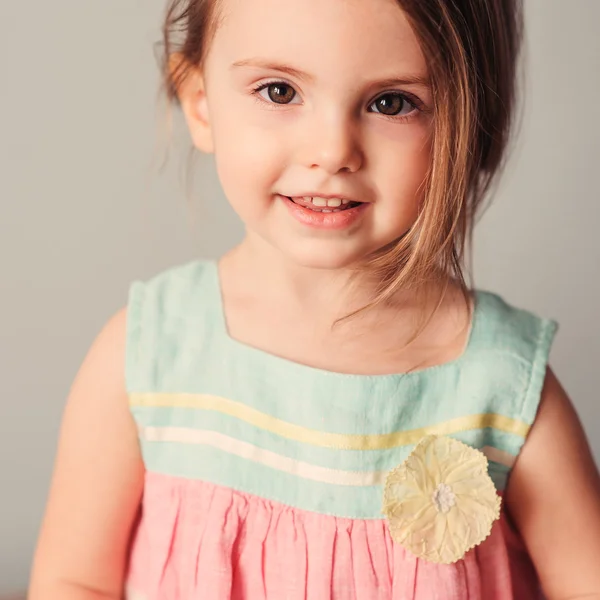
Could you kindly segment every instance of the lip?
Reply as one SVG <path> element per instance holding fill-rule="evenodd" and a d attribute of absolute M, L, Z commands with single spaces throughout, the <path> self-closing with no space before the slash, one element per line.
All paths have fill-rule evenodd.
<path fill-rule="evenodd" d="M 304 197 L 309 197 L 313 198 L 315 197 L 319 197 L 327 199 L 338 198 L 342 200 L 347 200 L 351 202 L 361 202 L 350 196 L 345 194 L 326 194 L 318 192 L 308 192 L 295 194 L 291 194 L 284 197 L 291 197 L 295 198 Z"/>
<path fill-rule="evenodd" d="M 314 211 L 294 203 L 288 196 L 278 195 L 278 197 L 286 206 L 293 217 L 299 222 L 304 225 L 315 229 L 326 230 L 340 230 L 347 229 L 356 223 L 364 214 L 366 210 L 370 207 L 370 203 L 362 203 L 355 207 L 336 212 L 331 212 L 327 213 Z M 332 198 L 343 198 L 343 196 L 329 196 Z M 327 198 L 328 196 L 321 196 L 320 197 Z"/>

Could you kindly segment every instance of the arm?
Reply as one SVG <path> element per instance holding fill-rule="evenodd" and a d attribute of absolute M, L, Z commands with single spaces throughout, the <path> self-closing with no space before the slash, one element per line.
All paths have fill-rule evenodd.
<path fill-rule="evenodd" d="M 538 572 L 545 593 L 549 600 L 600 600 L 600 480 L 584 431 L 572 404 L 551 370 L 548 370 L 537 417 L 510 476 L 506 496 L 507 510 L 519 529 Z"/>
<path fill-rule="evenodd" d="M 144 472 L 134 422 L 129 412 L 124 380 L 126 314 L 124 310 L 110 320 L 92 346 L 73 384 L 64 413 L 54 473 L 45 515 L 34 560 L 29 600 L 70 600 L 121 599 L 131 530 L 138 511 L 143 485 Z"/>

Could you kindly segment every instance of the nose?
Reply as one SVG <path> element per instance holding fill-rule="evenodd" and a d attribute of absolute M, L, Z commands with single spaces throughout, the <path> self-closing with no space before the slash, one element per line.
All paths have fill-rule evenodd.
<path fill-rule="evenodd" d="M 330 174 L 337 174 L 341 172 L 356 172 L 361 168 L 364 159 L 357 130 L 350 118 L 339 115 L 331 115 L 326 119 L 317 120 L 304 130 L 305 135 L 303 147 L 303 164 L 313 169 L 320 168 Z"/>

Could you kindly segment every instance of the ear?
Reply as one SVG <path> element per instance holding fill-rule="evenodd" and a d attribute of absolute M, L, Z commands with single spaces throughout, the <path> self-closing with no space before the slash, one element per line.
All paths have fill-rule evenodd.
<path fill-rule="evenodd" d="M 178 74 L 186 73 L 177 86 L 177 95 L 183 111 L 194 146 L 205 153 L 212 153 L 214 149 L 207 102 L 204 77 L 199 67 L 184 64 L 185 60 L 180 54 L 176 54 L 171 57 L 169 64 L 172 77 L 176 82 Z"/>

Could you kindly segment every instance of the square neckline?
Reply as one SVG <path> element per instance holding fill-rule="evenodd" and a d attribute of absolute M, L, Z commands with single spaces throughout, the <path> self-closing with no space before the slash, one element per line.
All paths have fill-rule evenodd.
<path fill-rule="evenodd" d="M 405 372 L 374 374 L 347 373 L 325 369 L 313 366 L 290 359 L 238 340 L 231 335 L 227 322 L 224 305 L 224 296 L 221 282 L 219 260 L 209 260 L 208 262 L 211 278 L 211 294 L 220 338 L 234 351 L 240 354 L 254 355 L 267 363 L 271 362 L 276 366 L 293 370 L 299 373 L 303 371 L 307 374 L 319 375 L 332 378 L 361 379 L 367 381 L 384 381 L 425 376 L 462 366 L 472 353 L 481 326 L 482 294 L 477 290 L 471 290 L 472 306 L 470 324 L 466 342 L 460 355 L 453 359 L 442 363 Z"/>

